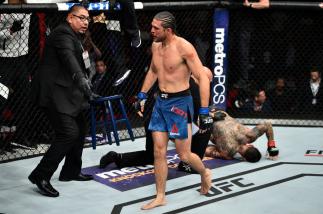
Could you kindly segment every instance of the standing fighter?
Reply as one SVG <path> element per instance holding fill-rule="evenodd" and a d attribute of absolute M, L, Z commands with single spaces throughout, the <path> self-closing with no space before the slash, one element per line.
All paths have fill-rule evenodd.
<path fill-rule="evenodd" d="M 152 50 L 152 60 L 142 88 L 137 97 L 141 105 L 141 111 L 144 112 L 144 104 L 147 97 L 147 93 L 158 78 L 159 91 L 152 114 L 149 126 L 152 133 L 154 144 L 154 159 L 155 175 L 157 195 L 155 199 L 141 207 L 145 210 L 166 204 L 165 193 L 167 176 L 168 172 L 166 156 L 167 146 L 169 139 L 174 139 L 176 150 L 181 160 L 190 165 L 201 175 L 201 194 L 206 194 L 211 186 L 211 170 L 206 168 L 198 156 L 191 152 L 191 144 L 193 109 L 193 103 L 189 88 L 189 82 L 191 71 L 194 76 L 198 80 L 201 100 L 201 107 L 199 111 L 200 129 L 205 130 L 209 129 L 212 125 L 212 119 L 209 115 L 208 107 L 210 92 L 210 86 L 207 74 L 203 72 L 203 67 L 195 49 L 188 41 L 176 35 L 176 26 L 175 17 L 170 13 L 165 11 L 156 14 L 151 24 L 151 34 L 153 39 Z"/>
<path fill-rule="evenodd" d="M 150 96 L 145 104 L 145 111 L 143 116 L 139 110 L 138 112 L 139 116 L 144 118 L 144 125 L 146 136 L 145 146 L 145 150 L 123 153 L 118 153 L 111 151 L 104 155 L 100 160 L 99 168 L 104 168 L 111 163 L 115 163 L 118 168 L 128 167 L 135 166 L 140 166 L 154 163 L 153 141 L 152 136 L 152 131 L 148 129 L 149 123 L 151 117 L 152 109 L 154 102 L 153 94 Z M 201 160 L 203 159 L 207 145 L 208 145 L 211 133 L 211 130 L 207 130 L 206 132 L 198 132 L 193 134 L 191 142 L 191 151 L 199 156 Z M 193 122 L 197 124 L 200 105 L 200 101 L 199 88 L 197 80 L 192 76 L 190 79 L 190 91 L 193 99 L 194 115 Z M 192 169 L 189 165 L 181 161 L 178 165 L 178 170 L 183 171 L 188 173 L 192 173 L 196 174 L 196 171 Z M 212 80 L 212 72 L 207 67 L 203 67 L 203 71 L 207 74 L 210 81 Z M 153 85 L 153 89 L 150 90 L 150 93 L 156 89 Z"/>
<path fill-rule="evenodd" d="M 257 139 L 265 133 L 268 140 L 267 147 L 268 158 L 272 160 L 277 160 L 279 151 L 274 140 L 273 128 L 269 121 L 265 121 L 259 124 L 255 128 L 251 129 L 243 125 L 230 116 L 225 112 L 220 110 L 212 113 L 214 122 L 212 131 L 211 142 L 215 144 L 208 146 L 206 150 L 205 156 L 215 158 L 229 159 L 233 159 L 236 153 L 239 153 L 246 161 L 251 162 L 257 162 L 261 159 L 261 154 L 258 149 L 251 144 Z"/>

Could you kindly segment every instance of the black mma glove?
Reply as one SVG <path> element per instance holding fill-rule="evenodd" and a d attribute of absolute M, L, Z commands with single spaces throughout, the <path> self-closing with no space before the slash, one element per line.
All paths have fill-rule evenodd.
<path fill-rule="evenodd" d="M 148 97 L 146 93 L 144 92 L 140 92 L 137 94 L 136 101 L 134 104 L 134 108 L 135 108 L 137 112 L 139 112 L 143 113 L 144 106 L 146 101 L 147 101 L 147 97 Z"/>
<path fill-rule="evenodd" d="M 272 141 L 268 141 L 267 146 L 267 148 L 268 158 L 273 159 L 277 158 L 279 153 L 279 149 L 276 146 L 276 144 L 274 140 L 270 140 Z"/>
<path fill-rule="evenodd" d="M 201 107 L 199 110 L 199 126 L 200 130 L 209 130 L 211 129 L 213 124 L 213 120 L 211 116 L 209 114 L 209 108 L 207 107 Z"/>
<path fill-rule="evenodd" d="M 23 20 L 15 20 L 12 25 L 10 29 L 10 32 L 13 33 L 17 32 L 23 29 L 24 28 L 23 24 Z"/>

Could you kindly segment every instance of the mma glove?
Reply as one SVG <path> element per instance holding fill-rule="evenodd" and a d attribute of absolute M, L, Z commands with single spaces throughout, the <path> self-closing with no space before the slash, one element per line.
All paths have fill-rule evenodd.
<path fill-rule="evenodd" d="M 211 129 L 213 124 L 213 120 L 211 116 L 209 114 L 209 108 L 207 107 L 201 107 L 199 110 L 199 128 L 202 130 L 209 130 Z"/>
<path fill-rule="evenodd" d="M 143 92 L 140 92 L 137 94 L 136 101 L 134 104 L 134 107 L 138 113 L 139 110 L 141 113 L 141 109 L 144 107 L 146 100 L 147 102 L 147 93 Z"/>
<path fill-rule="evenodd" d="M 267 146 L 267 150 L 269 157 L 274 157 L 278 156 L 279 152 L 279 150 L 276 146 L 276 144 L 274 140 L 270 140 L 272 141 L 268 141 Z"/>
<path fill-rule="evenodd" d="M 15 20 L 12 25 L 10 29 L 10 32 L 13 33 L 17 32 L 23 29 L 24 28 L 23 24 L 23 20 Z"/>

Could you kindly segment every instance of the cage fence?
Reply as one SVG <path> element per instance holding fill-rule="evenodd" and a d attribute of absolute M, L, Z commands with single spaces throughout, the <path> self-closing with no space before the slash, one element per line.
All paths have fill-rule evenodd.
<path fill-rule="evenodd" d="M 138 48 L 132 48 L 120 22 L 120 11 L 90 11 L 91 21 L 89 31 L 92 40 L 102 54 L 101 58 L 107 68 L 107 82 L 96 90 L 102 97 L 121 93 L 135 137 L 144 137 L 143 120 L 136 113 L 132 105 L 145 77 L 151 58 L 150 47 L 151 43 L 150 32 L 151 21 L 157 12 L 166 9 L 175 15 L 177 22 L 177 33 L 194 45 L 203 64 L 212 70 L 214 41 L 213 34 L 213 15 L 215 7 L 226 7 L 229 12 L 229 38 L 227 90 L 227 111 L 245 124 L 254 124 L 264 119 L 271 119 L 275 125 L 308 126 L 322 126 L 323 112 L 323 91 L 319 91 L 314 99 L 311 95 L 310 81 L 313 72 L 318 71 L 319 76 L 322 69 L 323 44 L 321 39 L 323 31 L 323 17 L 321 11 L 296 4 L 298 10 L 286 10 L 285 5 L 277 3 L 269 10 L 254 10 L 242 7 L 241 4 L 212 1 L 199 1 L 195 7 L 190 6 L 195 2 L 171 2 L 156 2 L 146 3 L 148 9 L 136 10 L 137 20 L 141 33 L 142 45 Z M 43 54 L 46 38 L 55 27 L 65 19 L 66 11 L 59 11 L 42 6 L 31 11 L 21 8 L 11 10 L 0 4 L 0 152 L 0 163 L 37 156 L 44 153 L 53 140 L 54 133 L 43 111 L 29 99 L 33 78 Z M 124 126 L 119 125 L 119 136 L 121 140 L 130 139 Z M 115 80 L 119 79 L 127 70 L 131 75 L 123 82 L 115 85 Z M 14 30 L 15 37 L 9 41 L 4 33 L 9 29 Z M 102 129 L 98 128 L 98 144 L 107 144 L 106 140 L 102 139 Z M 260 100 L 264 108 L 260 111 L 253 104 Z M 90 134 L 86 139 L 85 146 L 91 146 Z M 121 112 L 116 108 L 116 118 Z M 96 73 L 94 64 L 92 74 Z M 84 111 L 88 118 L 90 112 Z M 12 29 L 15 21 L 16 28 Z"/>

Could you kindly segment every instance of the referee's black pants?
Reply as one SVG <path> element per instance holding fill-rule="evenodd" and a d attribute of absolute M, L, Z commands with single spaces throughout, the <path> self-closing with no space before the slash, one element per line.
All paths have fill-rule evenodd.
<path fill-rule="evenodd" d="M 55 137 L 54 141 L 44 155 L 37 167 L 33 170 L 32 174 L 40 179 L 44 179 L 49 181 L 52 176 L 58 167 L 61 161 L 65 158 L 65 162 L 60 173 L 60 177 L 69 178 L 75 177 L 80 173 L 82 164 L 82 154 L 84 143 L 86 130 L 86 122 L 83 113 L 79 113 L 76 117 L 65 114 L 60 113 L 53 110 L 46 109 L 46 113 L 51 124 L 54 129 L 55 133 Z"/>

